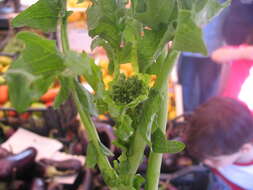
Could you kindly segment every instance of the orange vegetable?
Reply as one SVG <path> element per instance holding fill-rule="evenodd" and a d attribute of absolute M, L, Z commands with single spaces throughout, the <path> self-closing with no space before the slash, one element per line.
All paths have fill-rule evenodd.
<path fill-rule="evenodd" d="M 57 95 L 59 91 L 59 88 L 51 88 L 53 89 L 49 89 L 43 96 L 41 96 L 40 100 L 46 103 L 46 102 L 50 102 L 54 101 L 54 100 Z"/>
<path fill-rule="evenodd" d="M 49 107 L 53 105 L 53 101 L 48 101 L 50 102 L 46 102 L 45 104 L 48 108 Z"/>
<path fill-rule="evenodd" d="M 68 22 L 75 22 L 81 20 L 82 20 L 83 16 L 83 13 L 81 12 L 73 12 L 68 18 Z"/>
<path fill-rule="evenodd" d="M 28 120 L 30 116 L 30 113 L 26 112 L 24 113 L 22 113 L 19 117 L 23 119 L 24 120 Z"/>
<path fill-rule="evenodd" d="M 8 100 L 8 86 L 6 85 L 1 85 L 0 88 L 0 104 L 3 104 L 7 102 Z"/>
<path fill-rule="evenodd" d="M 7 114 L 9 117 L 13 117 L 17 115 L 18 114 L 14 111 L 8 111 Z"/>

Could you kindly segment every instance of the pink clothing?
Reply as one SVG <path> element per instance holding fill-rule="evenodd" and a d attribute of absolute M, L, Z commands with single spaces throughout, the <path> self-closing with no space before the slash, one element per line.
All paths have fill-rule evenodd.
<path fill-rule="evenodd" d="M 238 96 L 240 92 L 242 84 L 243 84 L 249 75 L 249 71 L 253 64 L 253 60 L 251 60 L 241 59 L 243 60 L 239 60 L 233 61 L 230 69 L 225 87 L 221 95 L 224 96 L 235 98 L 238 98 Z"/>

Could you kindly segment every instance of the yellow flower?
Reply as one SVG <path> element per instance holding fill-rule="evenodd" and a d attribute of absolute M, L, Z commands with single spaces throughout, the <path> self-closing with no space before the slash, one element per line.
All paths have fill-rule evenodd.
<path fill-rule="evenodd" d="M 124 64 L 120 64 L 120 73 L 124 73 L 127 77 L 132 76 L 134 74 L 134 70 L 132 64 L 130 63 L 126 63 Z"/>
<path fill-rule="evenodd" d="M 105 85 L 105 88 L 108 89 L 109 87 L 109 81 L 110 83 L 113 79 L 114 78 L 110 75 L 105 75 L 107 76 L 103 77 L 103 81 Z"/>

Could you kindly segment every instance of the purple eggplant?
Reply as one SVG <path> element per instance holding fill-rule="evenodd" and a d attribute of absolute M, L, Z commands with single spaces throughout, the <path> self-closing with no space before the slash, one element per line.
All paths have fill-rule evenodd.
<path fill-rule="evenodd" d="M 77 190 L 88 190 L 92 189 L 92 174 L 90 170 L 90 169 L 87 168 L 85 169 L 81 172 L 82 181 Z"/>
<path fill-rule="evenodd" d="M 37 155 L 37 150 L 34 148 L 30 147 L 21 152 L 17 154 L 11 155 L 4 158 L 0 159 L 0 180 L 4 180 L 23 172 L 24 171 L 34 164 L 36 155 Z"/>
<path fill-rule="evenodd" d="M 42 177 L 46 177 L 48 178 L 56 176 L 66 176 L 70 175 L 75 174 L 81 171 L 82 167 L 82 165 L 80 161 L 75 159 L 69 159 L 61 161 L 54 160 L 50 159 L 42 159 L 38 161 L 36 165 L 36 169 L 35 172 L 37 176 Z"/>
<path fill-rule="evenodd" d="M 115 138 L 113 131 L 113 128 L 109 125 L 105 123 L 98 122 L 96 123 L 95 123 L 97 131 L 102 143 L 113 153 L 114 153 L 116 148 L 115 147 L 112 142 L 116 139 Z"/>
<path fill-rule="evenodd" d="M 51 159 L 41 159 L 40 162 L 46 165 L 54 166 L 57 170 L 62 171 L 72 170 L 73 171 L 77 171 L 77 172 L 81 170 L 82 166 L 81 162 L 79 160 L 75 159 L 69 159 L 61 161 L 59 161 Z"/>
<path fill-rule="evenodd" d="M 88 145 L 87 140 L 82 140 L 84 141 L 76 141 L 71 143 L 69 147 L 69 152 L 74 155 L 86 155 L 87 145 L 87 143 Z"/>
<path fill-rule="evenodd" d="M 52 182 L 48 184 L 47 190 L 63 190 L 63 185 Z"/>
<path fill-rule="evenodd" d="M 41 178 L 34 178 L 32 181 L 30 188 L 30 190 L 46 190 L 46 185 L 43 179 Z"/>

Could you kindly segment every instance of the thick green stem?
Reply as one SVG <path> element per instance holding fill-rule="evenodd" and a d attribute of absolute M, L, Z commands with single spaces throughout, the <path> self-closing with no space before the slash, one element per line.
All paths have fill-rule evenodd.
<path fill-rule="evenodd" d="M 161 92 L 162 98 L 161 100 L 158 118 L 158 126 L 165 134 L 167 121 L 168 107 L 168 83 L 169 75 L 174 64 L 177 59 L 178 56 L 178 52 L 171 52 L 168 57 L 165 61 L 161 70 L 163 72 L 159 75 L 162 76 L 158 78 L 157 84 L 155 88 Z M 148 164 L 146 181 L 145 190 L 158 190 L 159 181 L 161 164 L 162 162 L 162 154 L 156 153 L 155 153 L 151 151 L 149 157 Z"/>
<path fill-rule="evenodd" d="M 67 16 L 66 9 L 67 11 L 66 7 L 67 5 L 66 0 L 63 0 L 62 5 L 63 6 L 62 11 L 60 17 L 60 33 L 62 49 L 63 53 L 67 53 L 65 52 L 69 51 L 69 45 L 67 29 Z"/>
<path fill-rule="evenodd" d="M 79 113 L 81 118 L 81 120 L 84 125 L 89 139 L 94 145 L 98 154 L 98 165 L 100 169 L 102 172 L 105 171 L 112 172 L 112 175 L 116 175 L 116 174 L 112 168 L 107 158 L 102 151 L 101 146 L 101 142 L 98 135 L 96 128 L 90 117 L 88 113 L 85 112 L 79 99 L 76 91 L 75 88 L 71 88 L 73 89 L 72 94 L 73 92 L 73 97 Z"/>
<path fill-rule="evenodd" d="M 140 130 L 136 130 L 136 132 L 133 140 L 131 146 L 131 152 L 128 158 L 129 166 L 129 172 L 128 170 L 129 179 L 131 182 L 131 184 L 133 180 L 137 170 L 139 166 L 143 159 L 144 153 L 144 151 L 146 144 L 145 140 L 143 138 Z"/>
<path fill-rule="evenodd" d="M 129 167 L 128 173 L 130 182 L 133 180 L 137 170 L 141 162 L 142 162 L 144 150 L 146 146 L 146 142 L 143 138 L 143 131 L 141 131 L 141 128 L 143 127 L 145 128 L 146 126 L 142 126 L 143 125 L 142 124 L 146 125 L 145 120 L 144 123 L 142 123 L 138 126 L 135 134 L 132 141 L 131 142 L 130 149 L 128 157 Z M 165 83 L 167 87 L 168 75 L 171 70 L 171 68 L 174 62 L 178 55 L 178 53 L 176 52 L 171 52 L 169 57 L 166 60 L 164 65 L 161 69 L 161 73 L 159 76 L 155 87 L 161 96 L 164 90 L 165 92 Z M 149 102 L 149 104 L 147 110 L 151 109 L 151 111 L 154 104 L 153 102 Z M 149 180 L 156 181 L 158 177 L 159 180 L 159 173 L 153 176 L 157 177 L 153 179 L 149 179 Z M 147 117 L 152 117 L 153 113 L 154 112 L 150 111 L 146 116 Z M 162 118 L 163 121 L 165 121 L 165 118 Z M 159 165 L 159 163 L 157 160 L 157 164 Z M 154 178 L 151 175 L 150 178 Z M 149 100 L 152 101 L 156 101 L 154 100 Z M 160 171 L 160 165 L 158 168 L 159 168 Z M 165 95 L 164 98 L 166 98 Z"/>
<path fill-rule="evenodd" d="M 81 120 L 83 124 L 85 127 L 89 140 L 90 141 L 94 144 L 96 151 L 98 155 L 98 166 L 104 178 L 112 178 L 116 179 L 117 175 L 115 171 L 111 166 L 106 156 L 103 152 L 101 146 L 101 142 L 99 137 L 95 126 L 89 114 L 83 108 L 77 93 L 75 86 L 75 79 L 69 79 L 70 81 L 70 89 L 71 89 L 75 104 L 77 107 L 78 113 L 80 114 Z M 70 50 L 69 47 L 68 35 L 67 30 L 67 25 L 66 4 L 66 0 L 64 0 L 63 3 L 63 10 L 61 14 L 60 26 L 61 42 L 63 54 Z"/>
<path fill-rule="evenodd" d="M 147 172 L 147 178 L 146 176 L 147 181 L 145 186 L 145 190 L 157 190 L 158 188 L 160 172 L 160 170 L 162 159 L 162 154 L 156 153 L 155 153 L 151 151 L 149 156 Z M 157 122 L 160 129 L 165 133 L 167 120 L 168 102 L 168 87 L 162 89 L 162 96 L 159 113 L 158 114 L 158 120 Z M 166 84 L 168 84 L 167 81 Z"/>

